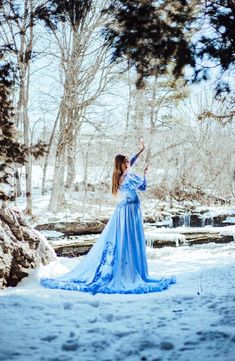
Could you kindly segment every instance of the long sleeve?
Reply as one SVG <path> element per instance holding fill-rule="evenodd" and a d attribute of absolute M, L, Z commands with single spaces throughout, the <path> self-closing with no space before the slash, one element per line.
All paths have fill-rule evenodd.
<path fill-rule="evenodd" d="M 130 162 L 130 166 L 133 166 L 136 161 L 138 157 L 137 155 L 133 155 L 135 156 L 131 157 Z"/>
<path fill-rule="evenodd" d="M 143 178 L 139 176 L 132 173 L 130 173 L 126 176 L 128 177 L 127 182 L 128 187 L 131 189 L 138 189 L 145 192 L 147 184 L 146 183 L 146 177 Z"/>
<path fill-rule="evenodd" d="M 144 191 L 146 190 L 147 186 L 146 176 L 144 176 L 143 181 L 143 182 L 138 188 L 139 190 Z"/>

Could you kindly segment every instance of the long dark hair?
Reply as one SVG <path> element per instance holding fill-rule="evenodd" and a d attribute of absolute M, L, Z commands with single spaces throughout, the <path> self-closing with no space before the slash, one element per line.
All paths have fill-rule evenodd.
<path fill-rule="evenodd" d="M 114 162 L 114 166 L 112 178 L 112 194 L 116 195 L 120 184 L 120 179 L 123 173 L 121 167 L 122 163 L 128 158 L 126 156 L 119 154 L 115 157 Z"/>

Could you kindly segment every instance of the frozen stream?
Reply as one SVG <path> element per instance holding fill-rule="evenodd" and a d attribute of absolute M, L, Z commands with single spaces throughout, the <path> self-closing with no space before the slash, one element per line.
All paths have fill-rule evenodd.
<path fill-rule="evenodd" d="M 140 295 L 93 295 L 71 291 L 52 290 L 44 289 L 39 286 L 39 277 L 60 274 L 73 267 L 80 260 L 76 259 L 61 258 L 47 266 L 34 271 L 15 288 L 0 291 L 0 361 L 35 361 L 39 360 L 56 361 L 113 361 L 117 360 L 144 361 L 188 361 L 192 360 L 223 361 L 235 361 L 235 241 L 225 245 L 211 244 L 186 247 L 153 249 L 147 248 L 150 274 L 160 277 L 174 274 L 177 278 L 177 284 L 172 286 L 166 291 L 160 293 Z"/>

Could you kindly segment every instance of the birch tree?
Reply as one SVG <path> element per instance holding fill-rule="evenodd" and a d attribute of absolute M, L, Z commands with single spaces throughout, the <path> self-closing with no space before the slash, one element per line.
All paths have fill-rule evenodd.
<path fill-rule="evenodd" d="M 35 27 L 38 16 L 38 12 L 40 12 L 43 6 L 43 2 L 35 0 L 26 0 L 22 1 L 12 0 L 3 0 L 1 6 L 1 19 L 0 23 L 1 29 L 1 44 L 10 55 L 8 56 L 13 56 L 17 71 L 16 74 L 16 81 L 15 96 L 16 100 L 15 115 L 15 123 L 18 129 L 22 129 L 22 133 L 23 135 L 21 140 L 25 145 L 28 150 L 25 166 L 26 192 L 26 206 L 25 213 L 31 215 L 32 215 L 32 156 L 29 150 L 31 145 L 30 138 L 30 124 L 28 108 L 29 108 L 29 96 L 30 72 L 32 59 L 36 56 L 33 50 L 35 42 Z"/>
<path fill-rule="evenodd" d="M 98 35 L 103 21 L 101 11 L 105 2 L 101 2 L 97 5 L 91 1 L 81 2 L 77 2 L 71 1 L 69 7 L 67 2 L 62 2 L 56 10 L 56 19 L 60 21 L 55 26 L 49 25 L 53 34 L 59 50 L 61 59 L 60 65 L 61 71 L 61 79 L 63 90 L 60 104 L 59 121 L 59 130 L 54 171 L 53 187 L 50 202 L 49 209 L 54 212 L 58 211 L 65 201 L 65 189 L 73 189 L 75 177 L 76 145 L 82 123 L 85 116 L 86 109 L 94 103 L 103 92 L 111 78 L 112 72 L 112 68 L 108 63 L 108 59 L 107 48 L 103 45 L 101 40 Z"/>

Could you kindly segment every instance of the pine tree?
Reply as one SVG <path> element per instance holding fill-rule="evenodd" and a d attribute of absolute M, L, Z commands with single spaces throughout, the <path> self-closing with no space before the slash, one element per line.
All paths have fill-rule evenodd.
<path fill-rule="evenodd" d="M 168 62 L 174 62 L 173 73 L 177 77 L 180 75 L 185 64 L 195 65 L 188 39 L 191 23 L 194 17 L 192 8 L 189 1 L 183 1 L 175 0 L 174 2 L 167 0 L 163 1 L 129 0 L 119 0 L 113 2 L 106 11 L 113 16 L 112 20 L 107 25 L 104 34 L 108 43 L 113 49 L 113 61 L 122 58 L 126 59 L 129 65 L 134 65 L 139 75 L 137 83 L 137 87 L 141 87 L 143 78 L 152 75 L 160 75 L 166 73 Z"/>
<path fill-rule="evenodd" d="M 201 60 L 208 59 L 212 60 L 215 64 L 220 66 L 220 77 L 216 84 L 216 93 L 219 94 L 223 92 L 227 92 L 231 91 L 229 82 L 224 76 L 234 67 L 235 59 L 235 4 L 234 0 L 210 0 L 203 3 L 202 14 L 205 22 L 210 25 L 213 30 L 200 36 L 193 49 L 196 58 Z M 208 79 L 210 74 L 207 67 L 199 67 L 195 69 L 195 80 L 197 81 L 203 78 Z"/>
<path fill-rule="evenodd" d="M 0 3 L 0 12 L 1 46 L 0 50 L 6 60 L 11 59 L 14 76 L 17 91 L 14 122 L 15 126 L 23 129 L 21 142 L 24 142 L 25 156 L 24 163 L 25 167 L 26 203 L 26 208 L 25 212 L 32 216 L 32 156 L 39 155 L 43 152 L 45 153 L 47 145 L 41 142 L 33 146 L 30 143 L 30 121 L 28 112 L 29 106 L 29 91 L 30 65 L 33 58 L 35 59 L 37 55 L 34 51 L 35 28 L 36 22 L 40 16 L 44 13 L 44 4 L 38 1 L 30 0 L 21 1 L 17 0 L 2 0 Z"/>
<path fill-rule="evenodd" d="M 14 70 L 9 62 L 4 61 L 3 55 L 0 51 L 0 252 L 1 256 L 0 269 L 0 288 L 11 286 L 15 286 L 20 280 L 28 275 L 30 269 L 38 267 L 41 264 L 46 264 L 53 260 L 55 256 L 51 247 L 46 244 L 44 240 L 26 221 L 24 217 L 19 211 L 8 206 L 8 202 L 14 200 L 15 196 L 14 189 L 14 170 L 16 165 L 22 166 L 26 161 L 27 155 L 29 151 L 33 151 L 36 157 L 41 153 L 41 144 L 37 147 L 32 147 L 32 149 L 28 149 L 17 141 L 17 130 L 12 119 L 14 116 L 12 102 L 10 97 L 13 83 L 12 77 Z"/>
<path fill-rule="evenodd" d="M 14 178 L 15 168 L 24 165 L 27 160 L 27 156 L 29 153 L 36 159 L 44 155 L 47 150 L 47 145 L 41 141 L 28 147 L 18 141 L 18 131 L 14 123 L 14 110 L 11 99 L 11 94 L 13 83 L 13 79 L 14 69 L 11 63 L 4 61 L 3 54 L 0 54 L 0 201 L 12 201 L 15 199 Z"/>
<path fill-rule="evenodd" d="M 203 64 L 203 60 L 209 60 L 212 64 L 211 68 L 220 67 L 220 75 L 216 82 L 216 94 L 230 91 L 230 84 L 226 77 L 233 68 L 235 60 L 235 5 L 234 0 L 209 0 L 205 1 L 199 0 L 116 0 L 105 10 L 112 16 L 112 20 L 107 23 L 104 34 L 109 45 L 113 51 L 112 60 L 126 60 L 128 66 L 134 65 L 139 75 L 137 86 L 142 87 L 143 79 L 150 75 L 164 73 L 168 63 L 174 62 L 173 73 L 177 78 L 182 74 L 185 66 L 190 65 L 193 72 L 192 81 L 196 82 L 209 79 L 210 73 L 210 65 Z M 194 38 L 190 35 L 197 33 Z"/>
<path fill-rule="evenodd" d="M 82 24 L 87 15 L 91 8 L 92 4 L 92 0 L 50 0 L 43 4 L 42 3 L 41 7 L 38 7 L 37 12 L 38 18 L 44 21 L 47 27 L 51 29 L 56 29 L 59 22 L 64 22 L 69 21 L 75 29 L 81 24 Z"/>
<path fill-rule="evenodd" d="M 13 84 L 11 64 L 3 61 L 3 55 L 1 55 L 0 76 L 0 200 L 3 201 L 12 200 L 15 198 L 14 189 L 14 168 L 16 164 L 23 165 L 26 160 L 26 148 L 17 141 L 17 130 L 12 120 L 14 113 L 12 103 L 10 98 L 11 88 Z"/>

